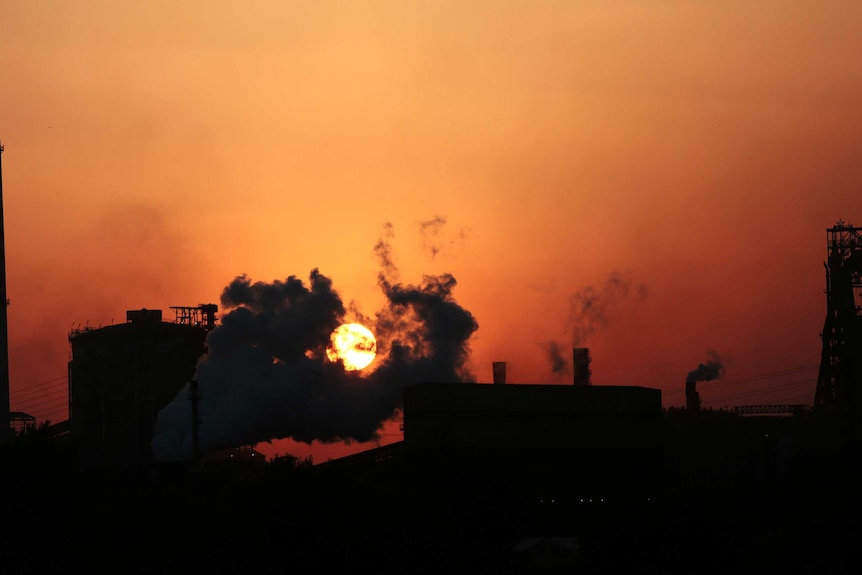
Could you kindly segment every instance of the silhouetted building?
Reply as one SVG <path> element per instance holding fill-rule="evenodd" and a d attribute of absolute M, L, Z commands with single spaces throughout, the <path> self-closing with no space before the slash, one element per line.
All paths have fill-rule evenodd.
<path fill-rule="evenodd" d="M 662 461 L 663 439 L 661 390 L 641 387 L 614 386 L 443 384 L 426 383 L 403 389 L 404 453 L 418 466 L 451 467 L 481 483 L 491 481 L 515 498 L 534 498 L 545 492 L 553 500 L 562 494 L 608 492 L 631 494 L 647 491 L 655 484 Z"/>
<path fill-rule="evenodd" d="M 70 428 L 71 438 L 79 448 L 79 462 L 82 467 L 103 466 L 146 466 L 153 460 L 150 445 L 158 412 L 173 399 L 194 374 L 197 362 L 206 352 L 205 342 L 208 331 L 214 325 L 216 305 L 209 304 L 191 308 L 174 308 L 178 318 L 173 322 L 163 321 L 161 310 L 140 309 L 127 311 L 127 322 L 96 329 L 88 328 L 73 330 L 69 336 L 73 356 L 69 364 Z"/>
<path fill-rule="evenodd" d="M 261 465 L 266 463 L 266 456 L 262 453 L 254 449 L 254 446 L 239 446 L 218 451 L 207 455 L 204 459 L 204 463 L 215 464 L 257 465 Z"/>
<path fill-rule="evenodd" d="M 661 390 L 634 386 L 598 386 L 443 384 L 428 383 L 408 387 L 403 390 L 404 416 L 404 441 L 408 448 L 440 448 L 449 449 L 494 448 L 557 449 L 653 446 L 658 444 L 662 411 Z"/>

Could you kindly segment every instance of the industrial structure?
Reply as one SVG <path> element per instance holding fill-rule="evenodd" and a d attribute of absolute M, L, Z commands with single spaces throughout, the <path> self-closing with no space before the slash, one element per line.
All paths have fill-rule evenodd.
<path fill-rule="evenodd" d="M 0 442 L 4 441 L 11 435 L 10 406 L 9 361 L 8 346 L 8 326 L 7 307 L 9 302 L 7 298 L 5 248 L 5 229 L 3 207 L 3 200 L 2 155 L 5 147 L 0 142 L 0 309 L 0 348 Z"/>
<path fill-rule="evenodd" d="M 403 389 L 404 440 L 407 447 L 421 449 L 518 449 L 541 450 L 596 449 L 632 447 L 656 447 L 659 443 L 659 429 L 662 413 L 661 390 L 634 386 L 593 386 L 525 384 L 507 385 L 425 383 Z"/>
<path fill-rule="evenodd" d="M 573 366 L 574 380 L 573 382 L 575 386 L 587 386 L 591 385 L 591 371 L 590 367 L 591 359 L 589 348 L 583 347 L 573 348 Z"/>
<path fill-rule="evenodd" d="M 814 403 L 816 408 L 858 413 L 862 410 L 862 303 L 860 295 L 862 284 L 862 228 L 855 227 L 839 220 L 835 226 L 827 229 L 827 258 L 824 264 L 826 272 L 826 294 L 827 312 L 822 335 L 822 351 Z"/>
<path fill-rule="evenodd" d="M 161 309 L 127 310 L 126 323 L 99 328 L 75 329 L 68 335 L 73 354 L 68 369 L 70 435 L 78 450 L 79 465 L 83 467 L 135 467 L 148 465 L 152 460 L 150 445 L 158 412 L 174 398 L 193 376 L 199 359 L 205 354 L 207 333 L 215 326 L 217 305 L 207 304 L 194 307 L 172 307 L 176 314 L 174 321 L 163 321 Z"/>

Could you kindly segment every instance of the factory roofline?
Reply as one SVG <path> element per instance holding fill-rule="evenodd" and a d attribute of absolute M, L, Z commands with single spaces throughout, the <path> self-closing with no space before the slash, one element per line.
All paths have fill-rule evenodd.
<path fill-rule="evenodd" d="M 449 412 L 464 411 L 515 410 L 519 412 L 540 412 L 544 413 L 559 412 L 661 414 L 661 390 L 639 386 L 584 386 L 549 384 L 506 384 L 502 385 L 471 383 L 461 384 L 429 382 L 406 387 L 403 392 L 405 410 L 415 411 L 430 411 L 445 410 Z"/>

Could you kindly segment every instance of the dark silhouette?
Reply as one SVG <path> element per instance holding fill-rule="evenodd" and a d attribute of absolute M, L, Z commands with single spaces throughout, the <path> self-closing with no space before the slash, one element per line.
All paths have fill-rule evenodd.
<path fill-rule="evenodd" d="M 227 311 L 207 339 L 208 352 L 193 375 L 199 386 L 199 443 L 203 452 L 288 437 L 301 442 L 374 441 L 382 425 L 399 408 L 403 387 L 426 380 L 455 383 L 474 380 L 466 368 L 469 338 L 478 326 L 474 317 L 454 300 L 455 278 L 448 274 L 424 277 L 421 284 L 399 284 L 391 247 L 392 226 L 388 224 L 374 250 L 380 261 L 379 285 L 388 303 L 373 318 L 371 327 L 379 344 L 375 370 L 369 375 L 344 369 L 341 364 L 328 362 L 324 353 L 332 331 L 345 321 L 348 313 L 331 279 L 312 269 L 307 284 L 295 276 L 269 283 L 252 281 L 246 276 L 237 277 L 222 292 L 221 305 Z M 159 414 L 153 448 L 158 460 L 189 459 L 192 447 L 190 390 L 186 387 Z"/>
<path fill-rule="evenodd" d="M 556 341 L 544 342 L 538 344 L 544 349 L 549 360 L 552 373 L 560 375 L 568 375 L 574 371 L 574 367 L 567 356 L 563 355 L 563 349 L 582 348 L 596 332 L 606 328 L 611 322 L 620 304 L 631 299 L 640 300 L 648 297 L 649 291 L 645 284 L 635 282 L 629 272 L 615 270 L 609 274 L 601 284 L 583 286 L 569 296 L 569 308 L 564 327 L 571 340 L 571 346 L 565 346 Z"/>
<path fill-rule="evenodd" d="M 327 277 L 312 271 L 309 285 L 295 278 L 265 284 L 240 276 L 226 288 L 222 303 L 231 306 L 221 325 L 209 331 L 209 353 L 195 374 L 199 377 L 201 438 L 205 446 L 208 416 L 205 397 L 234 401 L 263 374 L 292 375 L 279 366 L 307 366 L 304 380 L 276 379 L 308 413 L 278 429 L 313 434 L 357 434 L 394 405 L 403 408 L 405 440 L 319 465 L 289 454 L 267 462 L 248 445 L 207 450 L 194 460 L 154 461 L 144 466 L 80 466 L 79 436 L 55 425 L 26 426 L 0 447 L 0 518 L 0 573 L 74 573 L 119 570 L 141 573 L 502 573 L 857 573 L 862 567 L 859 519 L 862 513 L 862 442 L 852 401 L 841 410 L 751 406 L 736 410 L 688 409 L 661 409 L 661 391 L 637 387 L 534 385 L 476 384 L 464 367 L 476 319 L 453 300 L 454 277 L 429 276 L 419 285 L 400 284 L 388 244 L 382 240 L 380 285 L 389 304 L 374 317 L 386 349 L 376 376 L 351 375 L 318 359 L 327 327 L 347 313 Z M 686 386 L 721 377 L 725 364 L 715 354 L 688 373 Z M 206 368 L 234 367 L 244 376 L 224 395 Z M 129 324 L 144 321 L 152 329 L 162 323 L 151 310 L 134 310 Z M 120 434 L 136 411 L 111 426 Z M 267 414 L 266 395 L 251 414 Z M 363 385 L 362 393 L 337 389 L 355 383 Z M 250 432 L 240 420 L 234 439 Z M 268 357 L 265 370 L 255 351 Z M 186 429 L 194 429 L 190 406 Z M 343 408 L 345 398 L 358 404 Z"/>

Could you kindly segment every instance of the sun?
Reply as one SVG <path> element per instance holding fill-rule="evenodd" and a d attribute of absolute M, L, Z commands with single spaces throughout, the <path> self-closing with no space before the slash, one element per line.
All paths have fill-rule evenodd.
<path fill-rule="evenodd" d="M 376 341 L 372 332 L 364 326 L 358 323 L 348 323 L 341 325 L 332 332 L 326 352 L 328 359 L 333 362 L 341 360 L 346 370 L 350 371 L 363 369 L 371 363 L 376 355 Z"/>

